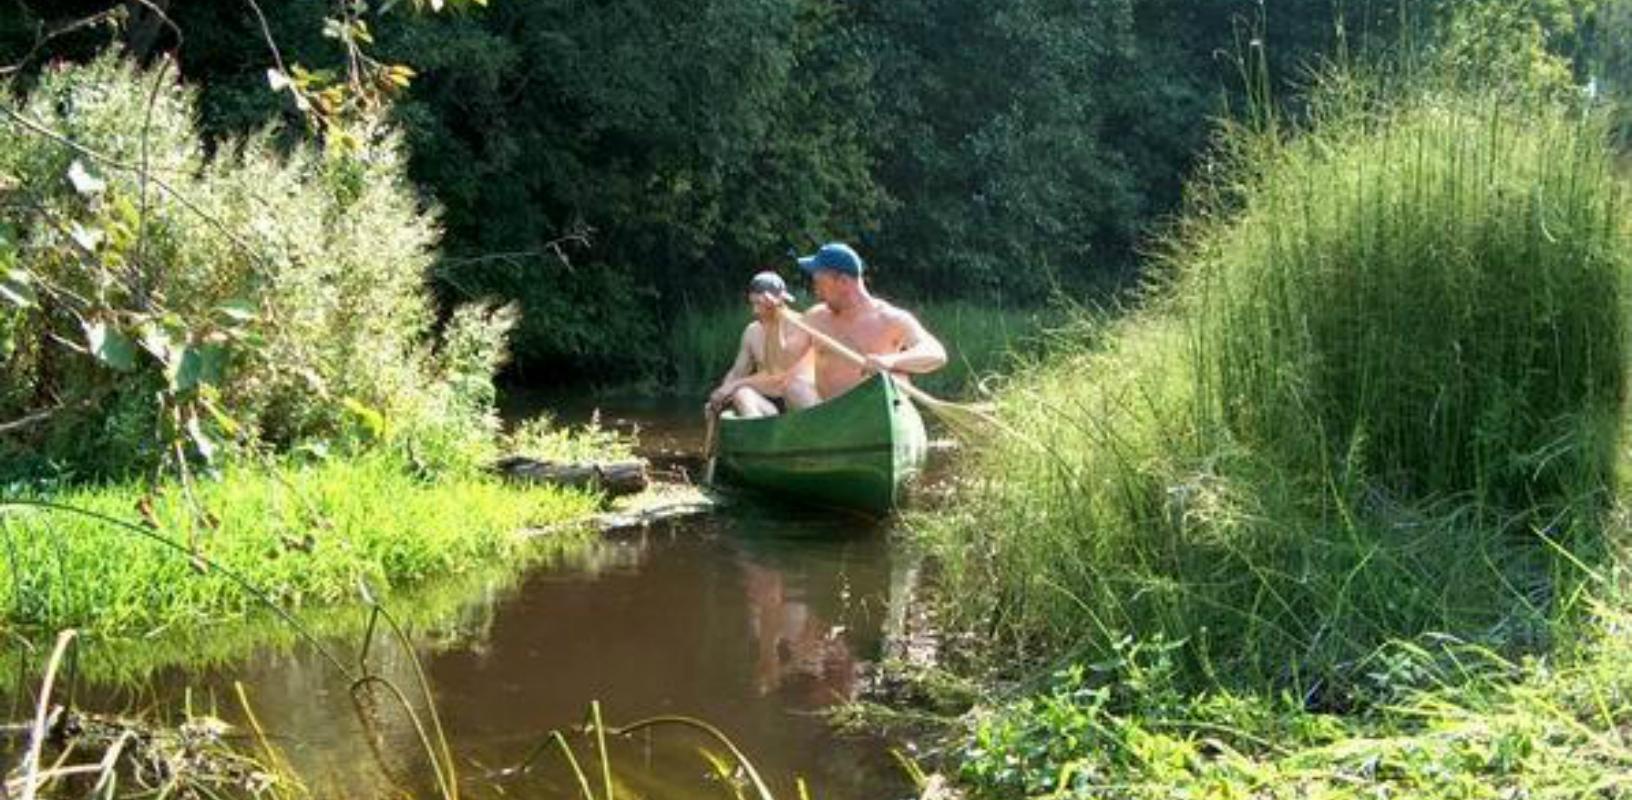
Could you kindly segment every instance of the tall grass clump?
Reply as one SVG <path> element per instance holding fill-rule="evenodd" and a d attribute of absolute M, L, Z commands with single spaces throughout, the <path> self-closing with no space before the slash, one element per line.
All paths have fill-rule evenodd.
<path fill-rule="evenodd" d="M 1325 481 L 1353 476 L 1400 499 L 1454 498 L 1507 510 L 1529 509 L 1584 490 L 1611 488 L 1626 370 L 1624 203 L 1600 126 L 1562 108 L 1430 91 L 1390 106 L 1358 84 L 1339 82 L 1317 99 L 1314 133 L 1286 141 L 1275 132 L 1236 135 L 1229 156 L 1240 181 L 1224 185 L 1217 203 L 1241 206 L 1227 222 L 1202 219 L 1178 253 L 1178 297 L 1188 308 L 1198 384 L 1227 432 L 1250 446 L 1274 449 L 1286 465 Z"/>
<path fill-rule="evenodd" d="M 951 619 L 1042 655 L 1107 653 L 1125 634 L 1182 643 L 1180 680 L 1292 689 L 1337 706 L 1352 701 L 1369 655 L 1390 641 L 1423 637 L 1475 640 L 1502 651 L 1543 646 L 1602 547 L 1602 518 L 1614 502 L 1626 377 L 1626 277 L 1632 250 L 1624 199 L 1602 124 L 1555 100 L 1416 82 L 1380 91 L 1378 82 L 1335 72 L 1314 87 L 1305 124 L 1293 127 L 1268 115 L 1225 130 L 1214 159 L 1163 256 L 1142 310 L 1024 370 L 1002 398 L 1012 425 L 1026 435 L 997 443 L 976 459 L 962 506 L 928 521 L 925 535 L 944 559 Z"/>

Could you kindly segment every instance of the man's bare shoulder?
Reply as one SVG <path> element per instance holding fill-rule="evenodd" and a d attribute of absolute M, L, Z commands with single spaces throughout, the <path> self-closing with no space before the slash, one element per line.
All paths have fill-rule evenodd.
<path fill-rule="evenodd" d="M 916 316 L 911 312 L 885 300 L 878 299 L 875 310 L 879 317 L 894 325 L 909 325 L 916 324 L 917 320 Z"/>

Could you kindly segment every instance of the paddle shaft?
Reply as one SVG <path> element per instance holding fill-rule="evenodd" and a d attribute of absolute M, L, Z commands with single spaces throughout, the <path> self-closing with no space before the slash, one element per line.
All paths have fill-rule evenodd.
<path fill-rule="evenodd" d="M 715 462 L 715 452 L 717 444 L 717 425 L 721 409 L 710 406 L 706 414 L 706 430 L 703 457 L 705 461 L 703 472 L 703 483 L 710 485 L 714 484 Z"/>
<path fill-rule="evenodd" d="M 929 394 L 905 380 L 898 379 L 893 373 L 885 372 L 886 376 L 909 397 L 917 401 L 951 427 L 967 435 L 974 430 L 999 432 L 1047 454 L 1053 452 L 1039 442 L 1004 423 L 990 412 L 969 404 L 946 401 Z M 810 325 L 796 312 L 782 305 L 777 311 L 780 317 L 812 337 L 814 342 L 862 369 L 868 369 L 868 359 L 843 343 Z"/>

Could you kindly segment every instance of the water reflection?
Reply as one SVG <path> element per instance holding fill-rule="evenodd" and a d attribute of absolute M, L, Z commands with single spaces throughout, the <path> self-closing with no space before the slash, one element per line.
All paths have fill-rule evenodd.
<path fill-rule="evenodd" d="M 603 543 L 571 561 L 542 566 L 518 581 L 479 582 L 453 610 L 432 622 L 417 618 L 407 648 L 378 629 L 368 652 L 370 668 L 402 689 L 423 713 L 415 663 L 422 665 L 465 780 L 462 792 L 475 796 L 572 796 L 573 780 L 558 757 L 524 775 L 498 780 L 499 771 L 522 760 L 547 731 L 578 726 L 591 700 L 599 700 L 613 724 L 666 713 L 694 716 L 719 727 L 750 755 L 779 796 L 795 797 L 794 777 L 804 777 L 820 797 L 903 797 L 905 781 L 878 741 L 836 739 L 821 718 L 805 713 L 853 696 L 866 663 L 878 658 L 904 573 L 881 531 L 849 522 L 753 511 L 676 528 L 650 530 Z M 309 647 L 268 649 L 246 659 L 214 668 L 160 671 L 136 700 L 127 692 L 81 692 L 82 706 L 106 708 L 212 706 L 226 719 L 243 721 L 233 699 L 233 682 L 243 682 L 264 728 L 320 797 L 380 797 L 400 794 L 399 783 L 418 796 L 435 796 L 435 782 L 412 720 L 392 698 L 376 691 L 356 714 L 346 677 Z M 631 797 L 720 796 L 695 748 L 711 744 L 675 730 L 658 730 L 616 747 L 618 772 Z M 356 634 L 330 642 L 330 648 L 355 660 Z"/>
<path fill-rule="evenodd" d="M 814 613 L 802 598 L 790 595 L 787 582 L 780 571 L 750 562 L 741 564 L 747 597 L 749 631 L 757 643 L 754 673 L 756 693 L 763 696 L 783 688 L 800 706 L 819 706 L 852 698 L 857 678 L 857 665 L 844 634 L 846 628 L 830 624 Z"/>

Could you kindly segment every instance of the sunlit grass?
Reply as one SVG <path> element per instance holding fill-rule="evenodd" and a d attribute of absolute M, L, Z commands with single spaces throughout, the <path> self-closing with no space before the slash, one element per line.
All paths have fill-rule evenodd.
<path fill-rule="evenodd" d="M 1340 74 L 1315 90 L 1305 131 L 1265 125 L 1230 130 L 1159 264 L 1141 311 L 1113 321 L 1089 321 L 1016 376 L 999 397 L 1004 418 L 1022 435 L 999 439 L 967 462 L 957 499 L 914 525 L 942 568 L 943 619 L 967 637 L 977 664 L 1011 678 L 1056 671 L 1044 687 L 1031 683 L 975 722 L 956 768 L 977 796 L 1455 797 L 1632 795 L 1625 727 L 1632 722 L 1632 671 L 1628 671 L 1626 566 L 1627 283 L 1632 267 L 1627 199 L 1600 121 L 1575 109 L 1529 98 L 1416 86 L 1386 95 Z"/>
<path fill-rule="evenodd" d="M 1449 633 L 1510 653 L 1543 650 L 1580 602 L 1590 568 L 1604 559 L 1604 518 L 1616 491 L 1626 367 L 1625 281 L 1631 256 L 1625 203 L 1600 126 L 1568 108 L 1422 89 L 1391 100 L 1336 82 L 1313 104 L 1313 131 L 1237 130 L 1172 248 L 1143 311 L 1059 346 L 1049 358 L 1020 374 L 1001 398 L 1006 420 L 1025 436 L 1000 440 L 966 466 L 967 486 L 950 508 L 921 526 L 945 568 L 949 619 L 994 640 L 1010 666 L 1016 646 L 1036 658 L 1104 656 L 1124 634 L 1182 642 L 1179 674 L 1190 684 L 1285 690 L 1335 708 L 1350 702 L 1362 659 L 1388 642 Z"/>
<path fill-rule="evenodd" d="M 1296 694 L 1266 695 L 1218 690 L 1188 695 L 1173 690 L 1161 648 L 1126 646 L 1113 659 L 1057 674 L 1046 689 L 982 718 L 963 750 L 960 775 L 979 797 L 1092 796 L 1116 786 L 1115 797 L 1191 796 L 1285 798 L 1326 797 L 1625 797 L 1632 793 L 1632 752 L 1622 734 L 1632 715 L 1626 612 L 1603 609 L 1577 647 L 1545 660 L 1510 661 L 1486 649 L 1444 641 L 1431 650 L 1401 642 L 1380 649 L 1367 658 L 1368 688 L 1378 700 L 1366 714 L 1333 714 L 1310 710 Z"/>
<path fill-rule="evenodd" d="M 354 601 L 365 584 L 380 592 L 473 571 L 522 556 L 530 547 L 520 531 L 588 516 L 594 509 L 593 497 L 546 488 L 517 488 L 482 474 L 446 475 L 431 483 L 415 478 L 402 462 L 380 454 L 351 459 L 266 467 L 230 466 L 219 479 L 197 483 L 197 504 L 220 521 L 214 528 L 199 523 L 177 485 L 168 486 L 153 505 L 154 533 L 180 544 L 194 538 L 201 556 L 243 578 L 272 601 L 290 609 Z M 0 603 L 10 624 L 49 629 L 74 627 L 93 635 L 148 635 L 168 628 L 200 626 L 241 617 L 264 603 L 221 572 L 136 533 L 72 512 L 12 506 L 0 518 L 6 557 L 0 564 Z M 49 498 L 54 503 L 134 522 L 145 490 L 133 483 L 66 490 Z"/>

